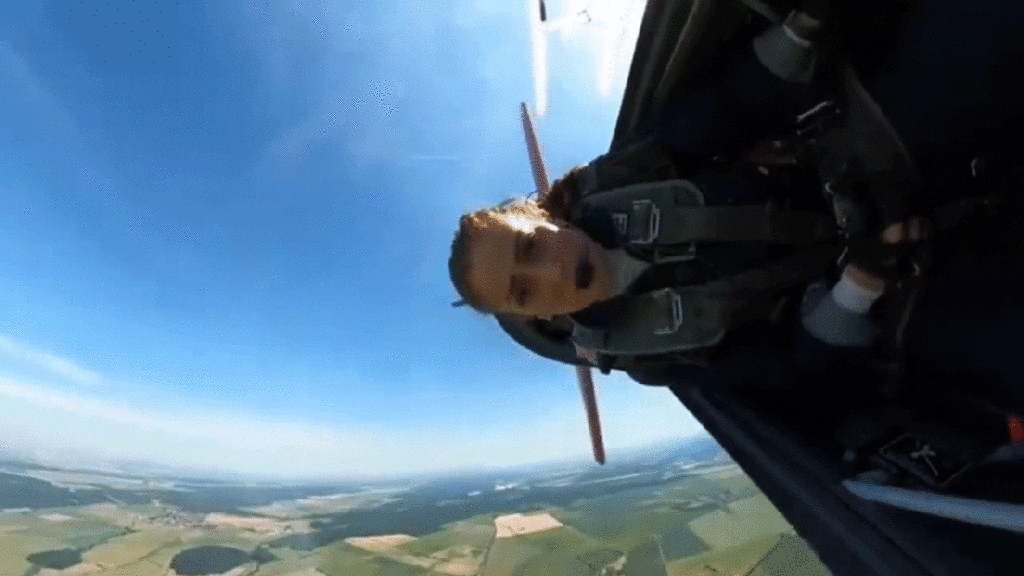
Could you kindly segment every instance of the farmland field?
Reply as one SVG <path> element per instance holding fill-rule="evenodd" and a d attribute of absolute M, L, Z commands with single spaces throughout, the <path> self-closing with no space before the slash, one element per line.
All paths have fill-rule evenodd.
<path fill-rule="evenodd" d="M 777 534 L 785 532 L 792 532 L 792 528 L 771 504 L 767 497 L 759 495 L 732 503 L 727 511 L 718 510 L 706 514 L 690 522 L 690 527 L 696 535 L 715 549 L 729 548 L 768 534 Z"/>
<path fill-rule="evenodd" d="M 114 566 L 139 559 L 152 553 L 163 547 L 172 547 L 181 544 L 180 531 L 170 528 L 156 528 L 140 531 L 110 540 L 94 548 L 83 555 L 85 561 L 97 564 Z"/>
<path fill-rule="evenodd" d="M 642 464 L 539 472 L 535 475 L 514 473 L 405 484 L 402 490 L 379 490 L 371 485 L 316 487 L 260 486 L 190 483 L 178 490 L 113 495 L 110 502 L 89 501 L 79 506 L 21 507 L 0 512 L 0 576 L 41 573 L 35 566 L 59 566 L 81 573 L 102 568 L 101 576 L 164 576 L 171 563 L 180 559 L 190 565 L 232 566 L 262 576 L 595 576 L 600 570 L 645 569 L 660 573 L 662 562 L 670 576 L 717 576 L 749 573 L 753 576 L 821 576 L 828 573 L 749 479 L 721 453 L 705 450 L 706 464 L 687 460 L 677 466 L 665 457 L 654 471 L 646 471 Z M 315 509 L 315 514 L 284 521 L 244 512 L 268 507 L 286 517 Z M 54 501 L 74 500 L 72 492 L 34 483 L 40 494 L 55 493 Z M 391 496 L 403 498 L 400 502 L 380 503 Z M 365 508 L 347 511 L 358 499 Z M 651 459 L 646 452 L 637 461 Z M 161 485 L 175 485 L 163 478 Z"/>

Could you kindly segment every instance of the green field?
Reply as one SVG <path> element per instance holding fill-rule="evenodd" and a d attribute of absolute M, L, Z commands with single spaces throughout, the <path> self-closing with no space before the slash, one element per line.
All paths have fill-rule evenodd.
<path fill-rule="evenodd" d="M 371 555 L 355 548 L 342 541 L 339 541 L 318 549 L 313 553 L 314 565 L 319 571 L 328 576 L 375 576 L 376 572 L 367 562 L 372 559 Z"/>
<path fill-rule="evenodd" d="M 369 554 L 360 552 L 344 543 L 336 543 L 316 551 L 310 564 L 327 576 L 414 576 L 432 574 L 429 570 L 384 558 L 375 558 Z"/>
<path fill-rule="evenodd" d="M 370 566 L 377 571 L 376 574 L 380 576 L 415 576 L 432 574 L 430 570 L 420 567 L 413 566 L 382 557 L 378 557 L 370 562 Z"/>
<path fill-rule="evenodd" d="M 460 538 L 458 534 L 448 530 L 443 530 L 434 533 L 423 535 L 415 540 L 403 543 L 395 547 L 397 549 L 412 555 L 427 557 L 433 554 L 466 542 Z"/>
<path fill-rule="evenodd" d="M 74 511 L 62 510 L 39 510 L 28 513 L 6 513 L 0 516 L 0 574 L 21 574 L 32 565 L 25 560 L 28 555 L 40 552 L 70 548 L 80 550 L 86 550 L 125 533 L 123 528 L 111 525 L 91 516 L 77 517 Z M 57 521 L 42 519 L 41 515 L 58 513 L 73 517 L 69 520 Z"/>
<path fill-rule="evenodd" d="M 482 514 L 448 523 L 441 530 L 377 552 L 366 551 L 340 541 L 311 552 L 284 547 L 271 549 L 274 558 L 259 567 L 256 576 L 287 576 L 315 569 L 328 576 L 432 576 L 449 563 L 470 573 L 483 562 L 478 576 L 595 576 L 600 569 L 613 563 L 629 565 L 629 553 L 653 536 L 658 539 L 670 576 L 721 576 L 725 574 L 749 574 L 753 576 L 821 576 L 827 574 L 812 552 L 746 476 L 738 474 L 732 476 L 679 478 L 669 484 L 644 487 L 544 510 L 564 526 L 505 538 L 495 538 L 495 519 L 505 514 Z M 251 552 L 268 537 L 250 529 L 225 526 L 204 529 L 153 525 L 145 518 L 166 515 L 171 507 L 100 504 L 82 508 L 0 513 L 0 574 L 22 575 L 32 568 L 25 558 L 32 553 L 70 548 L 82 551 L 83 562 L 109 567 L 102 576 L 163 576 L 173 556 L 184 549 L 207 545 L 231 546 Z M 62 514 L 72 518 L 51 520 L 40 517 L 47 514 Z"/>
<path fill-rule="evenodd" d="M 460 521 L 447 524 L 445 528 L 462 544 L 481 549 L 487 549 L 495 533 L 495 515 L 489 514 L 487 515 L 480 515 Z M 416 542 L 401 545 L 400 547 L 413 546 Z"/>
<path fill-rule="evenodd" d="M 630 550 L 652 534 L 662 538 L 666 556 L 670 558 L 680 558 L 702 553 L 711 549 L 689 528 L 689 522 L 707 513 L 707 508 L 688 510 L 678 510 L 655 506 L 639 506 L 637 499 L 628 497 L 609 497 L 557 513 L 557 520 L 603 542 L 603 547 L 620 550 Z"/>
<path fill-rule="evenodd" d="M 177 548 L 182 542 L 180 535 L 180 530 L 169 528 L 154 528 L 133 533 L 117 538 L 112 539 L 94 548 L 83 555 L 83 561 L 103 565 L 119 565 L 137 560 L 155 552 L 162 547 Z"/>
<path fill-rule="evenodd" d="M 668 567 L 670 576 L 680 576 L 724 574 L 747 574 L 762 557 L 767 554 L 780 539 L 779 534 L 769 534 L 752 539 L 730 548 L 722 550 L 718 550 L 696 557 L 669 563 Z"/>
<path fill-rule="evenodd" d="M 523 564 L 514 572 L 514 576 L 592 576 L 598 573 L 580 559 L 579 555 L 569 550 L 556 550 L 543 552 L 531 558 Z"/>
<path fill-rule="evenodd" d="M 669 576 L 720 576 L 724 574 L 743 574 L 751 576 L 829 576 L 829 572 L 803 540 L 793 534 L 784 533 L 763 535 L 736 546 L 680 562 L 675 562 L 668 565 Z"/>
<path fill-rule="evenodd" d="M 80 516 L 94 516 L 108 523 L 119 526 L 130 526 L 146 518 L 165 515 L 171 507 L 161 507 L 150 505 L 132 505 L 122 506 L 112 503 L 101 503 L 84 506 L 76 510 Z"/>
<path fill-rule="evenodd" d="M 71 548 L 86 550 L 107 540 L 127 533 L 126 529 L 118 526 L 114 526 L 98 518 L 90 516 L 78 516 L 76 511 L 64 509 L 58 510 L 42 510 L 33 512 L 31 516 L 27 515 L 19 524 L 26 526 L 27 531 L 37 536 L 56 539 L 63 544 L 59 548 Z M 40 518 L 45 514 L 62 514 L 73 518 L 69 520 L 56 521 Z"/>
<path fill-rule="evenodd" d="M 0 534 L 3 541 L 0 547 L 0 574 L 7 574 L 14 575 L 23 573 L 32 566 L 25 558 L 29 553 L 51 549 L 60 549 L 61 543 L 56 540 L 36 537 L 30 534 L 23 534 L 8 532 Z"/>
<path fill-rule="evenodd" d="M 792 534 L 782 534 L 779 541 L 772 550 L 768 552 L 756 569 L 752 572 L 750 576 L 828 576 L 829 572 L 822 564 L 820 560 L 810 547 L 801 539 L 797 536 Z"/>
<path fill-rule="evenodd" d="M 529 542 L 521 537 L 497 538 L 494 542 L 487 557 L 486 564 L 480 576 L 512 576 L 519 567 L 535 556 L 544 552 L 544 548 L 534 543 Z"/>
<path fill-rule="evenodd" d="M 668 560 L 672 560 L 690 557 L 704 553 L 712 549 L 690 529 L 689 522 L 691 518 L 688 514 L 674 513 L 651 514 L 647 534 L 660 536 L 663 553 Z M 622 549 L 630 549 L 624 545 Z"/>
<path fill-rule="evenodd" d="M 560 527 L 513 537 L 542 547 L 545 551 L 578 550 L 604 547 L 603 542 L 584 534 L 574 527 L 569 526 Z"/>
<path fill-rule="evenodd" d="M 311 558 L 303 558 L 296 560 L 290 560 L 276 561 L 260 565 L 255 576 L 286 576 L 297 572 L 308 571 L 314 562 Z"/>
<path fill-rule="evenodd" d="M 734 502 L 728 506 L 728 511 L 718 510 L 706 514 L 690 522 L 690 527 L 695 534 L 714 549 L 725 549 L 768 534 L 792 533 L 793 529 L 763 494 Z"/>
<path fill-rule="evenodd" d="M 167 572 L 166 565 L 158 564 L 144 560 L 138 560 L 118 567 L 101 572 L 102 576 L 164 576 Z"/>

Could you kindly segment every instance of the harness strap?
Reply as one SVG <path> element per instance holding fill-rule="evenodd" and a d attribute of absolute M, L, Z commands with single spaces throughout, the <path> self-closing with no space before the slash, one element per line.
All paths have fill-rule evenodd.
<path fill-rule="evenodd" d="M 811 210 L 793 210 L 776 208 L 772 203 L 752 204 L 736 206 L 705 206 L 702 190 L 690 180 L 677 179 L 628 185 L 584 198 L 575 211 L 577 218 L 583 211 L 598 210 L 609 212 L 622 241 L 630 244 L 659 246 L 682 245 L 696 243 L 722 243 L 751 242 L 798 245 L 811 245 L 829 241 L 837 238 L 837 229 L 833 217 Z"/>
<path fill-rule="evenodd" d="M 659 354 L 708 347 L 720 342 L 730 327 L 754 319 L 767 318 L 776 305 L 776 296 L 785 289 L 803 284 L 818 277 L 833 265 L 841 250 L 840 246 L 825 244 L 806 248 L 797 253 L 771 262 L 764 266 L 704 284 L 663 289 L 621 299 L 609 304 L 610 322 L 599 328 L 578 323 L 574 326 L 572 339 L 578 346 L 613 355 L 638 355 Z"/>
<path fill-rule="evenodd" d="M 634 202 L 630 225 L 630 241 L 636 243 L 649 243 L 644 235 L 645 230 L 657 229 L 656 237 L 649 239 L 660 244 L 680 244 L 692 242 L 755 242 L 781 244 L 810 245 L 828 241 L 836 238 L 836 228 L 834 220 L 825 214 L 810 210 L 775 210 L 770 203 L 738 206 L 675 207 L 657 212 L 658 208 L 648 201 Z M 659 220 L 661 225 L 656 227 L 651 224 Z M 634 220 L 638 221 L 638 225 L 633 225 Z"/>
<path fill-rule="evenodd" d="M 844 227 L 853 235 L 874 236 L 891 223 L 903 220 L 907 215 L 912 197 L 919 192 L 920 182 L 919 170 L 900 138 L 878 105 L 861 83 L 852 67 L 847 62 L 839 62 L 836 71 L 838 75 L 834 98 L 821 101 L 797 118 L 797 136 L 809 144 L 808 149 L 815 161 L 827 197 L 836 195 L 850 199 L 867 211 L 863 216 L 865 221 L 844 223 Z"/>
<path fill-rule="evenodd" d="M 578 346 L 613 355 L 639 355 L 658 354 L 711 346 L 718 343 L 725 336 L 728 313 L 728 300 L 725 294 L 710 295 L 699 287 L 678 287 L 658 290 L 631 297 L 616 303 L 615 320 L 611 326 L 596 328 L 578 324 L 574 329 L 572 339 Z"/>

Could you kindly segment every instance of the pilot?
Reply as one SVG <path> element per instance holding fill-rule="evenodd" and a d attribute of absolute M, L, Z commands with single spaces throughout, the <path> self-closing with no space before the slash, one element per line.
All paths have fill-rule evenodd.
<path fill-rule="evenodd" d="M 587 322 L 589 313 L 606 303 L 639 291 L 658 281 L 659 269 L 673 264 L 657 265 L 630 255 L 625 248 L 608 241 L 608 231 L 587 227 L 587 223 L 567 221 L 542 202 L 524 199 L 462 216 L 449 263 L 452 282 L 466 304 L 483 313 L 515 315 L 549 321 L 558 318 Z M 801 315 L 801 324 L 814 338 L 833 346 L 870 347 L 878 336 L 878 329 L 866 314 L 885 291 L 885 280 L 849 263 L 838 281 L 831 288 L 818 281 L 807 289 Z M 911 218 L 907 222 L 890 225 L 882 234 L 883 242 L 919 241 L 930 233 L 928 223 L 920 218 Z M 556 182 L 549 198 L 555 198 L 575 172 Z M 578 353 L 585 358 L 596 361 L 592 351 L 577 347 Z"/>
<path fill-rule="evenodd" d="M 793 11 L 784 22 L 733 48 L 721 68 L 690 83 L 687 94 L 671 102 L 644 141 L 567 172 L 540 201 L 518 200 L 462 216 L 449 263 L 451 279 L 464 302 L 481 312 L 495 314 L 512 336 L 510 319 L 531 319 L 531 327 L 571 342 L 577 356 L 605 370 L 621 358 L 658 356 L 676 351 L 699 352 L 714 349 L 728 333 L 767 319 L 777 323 L 780 313 L 794 315 L 793 297 L 780 299 L 779 294 L 800 295 L 799 325 L 816 340 L 832 347 L 871 348 L 881 331 L 867 314 L 885 290 L 885 280 L 852 263 L 830 285 L 820 280 L 839 252 L 801 248 L 835 235 L 835 225 L 819 194 L 818 174 L 809 175 L 806 166 L 796 168 L 784 142 L 771 137 L 787 131 L 806 98 L 815 98 L 815 66 L 824 59 L 814 52 L 821 21 L 804 11 Z M 717 241 L 732 234 L 739 243 L 706 241 L 695 256 L 685 252 L 698 244 L 680 241 L 676 252 L 640 247 L 624 228 L 627 216 L 606 205 L 586 204 L 610 189 L 628 189 L 627 206 L 658 197 L 687 198 L 694 206 L 731 207 L 775 206 L 804 208 L 790 225 L 761 227 L 793 232 L 770 238 L 744 238 L 742 228 L 758 215 L 750 211 Z M 861 230 L 877 229 L 886 243 L 921 240 L 929 229 L 920 217 L 886 227 L 862 221 Z M 663 225 L 661 236 L 686 235 L 678 220 Z M 722 287 L 726 292 L 694 292 L 688 286 Z M 716 230 L 708 229 L 704 239 L 715 240 Z M 659 322 L 664 315 L 672 325 L 666 330 Z M 549 357 L 530 342 L 518 341 Z M 777 262 L 789 262 L 788 267 L 772 268 Z"/>

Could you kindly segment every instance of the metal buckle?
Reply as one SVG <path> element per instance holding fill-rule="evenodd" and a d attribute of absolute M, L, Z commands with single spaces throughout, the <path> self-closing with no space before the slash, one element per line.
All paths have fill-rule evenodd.
<path fill-rule="evenodd" d="M 796 134 L 800 137 L 815 137 L 830 128 L 832 123 L 842 112 L 833 100 L 824 100 L 802 113 L 796 116 Z"/>
<path fill-rule="evenodd" d="M 632 243 L 641 244 L 651 244 L 657 237 L 660 230 L 660 211 L 652 201 L 647 199 L 637 200 L 632 202 L 632 211 L 629 225 L 631 236 L 635 236 L 631 240 Z"/>
<path fill-rule="evenodd" d="M 624 213 L 613 213 L 612 216 L 613 223 L 617 232 L 622 236 L 628 236 L 628 214 Z"/>
<path fill-rule="evenodd" d="M 964 462 L 950 455 L 937 452 L 930 442 L 912 433 L 905 433 L 878 450 L 880 456 L 903 471 L 912 475 L 923 481 L 929 486 L 941 488 L 947 486 L 966 471 L 971 466 L 971 462 Z"/>
<path fill-rule="evenodd" d="M 669 308 L 669 323 L 665 326 L 655 329 L 654 333 L 657 335 L 668 335 L 676 332 L 682 324 L 683 318 L 682 298 L 676 291 L 670 288 L 666 288 L 651 295 L 655 300 Z M 668 302 L 661 302 L 667 298 Z"/>

